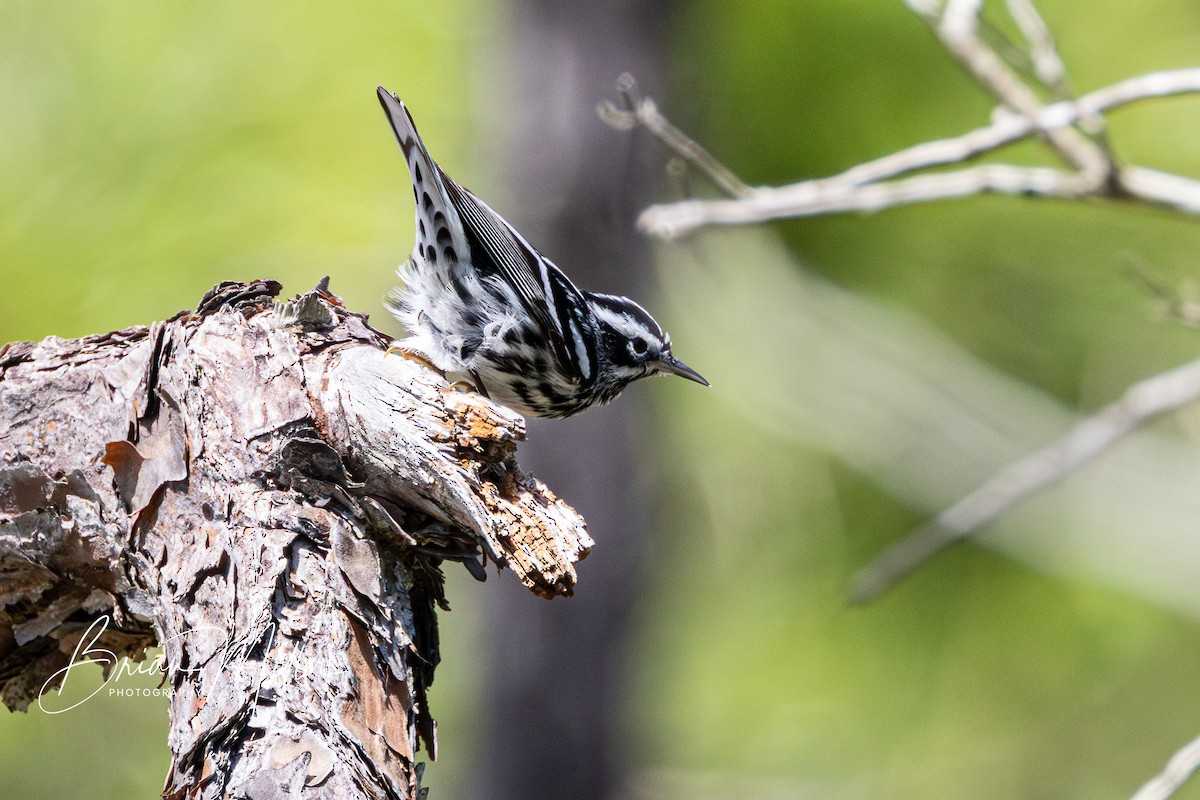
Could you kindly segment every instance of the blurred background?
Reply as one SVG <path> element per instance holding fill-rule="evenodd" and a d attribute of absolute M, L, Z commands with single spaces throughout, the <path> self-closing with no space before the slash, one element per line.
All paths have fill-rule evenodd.
<path fill-rule="evenodd" d="M 672 331 L 676 353 L 713 382 L 707 391 L 679 380 L 638 383 L 614 406 L 560 423 L 533 423 L 521 461 L 588 516 L 597 545 L 572 600 L 538 601 L 506 574 L 478 584 L 451 566 L 442 663 L 432 694 L 442 757 L 424 773 L 434 798 L 1127 798 L 1200 728 L 1200 414 L 1185 412 L 1151 426 L 866 608 L 846 604 L 846 583 L 857 568 L 1009 460 L 1049 441 L 1135 381 L 1195 357 L 1200 334 L 1163 318 L 1127 272 L 1131 263 L 1186 291 L 1197 273 L 1198 221 L 1133 207 L 990 198 L 701 234 L 682 243 L 651 244 L 632 230 L 639 208 L 680 195 L 650 137 L 605 128 L 594 111 L 629 69 L 677 122 L 750 183 L 774 184 L 828 174 L 921 141 L 959 134 L 985 122 L 991 106 L 900 0 L 818 0 L 344 2 L 334 6 L 270 2 L 157 3 L 3 0 L 0 16 L 0 341 L 86 335 L 169 317 L 222 279 L 278 278 L 294 294 L 331 275 L 331 289 L 389 333 L 399 333 L 379 302 L 413 242 L 409 181 L 373 92 L 380 83 L 405 98 L 437 160 L 520 228 L 585 288 L 635 295 Z M 66 715 L 0 713 L 0 798 L 156 797 L 167 768 L 165 701 L 101 695 Z M 1190 0 L 1040 0 L 1079 92 L 1134 74 L 1197 64 L 1200 6 Z M 1200 99 L 1185 98 L 1118 111 L 1110 127 L 1117 154 L 1145 165 L 1200 177 Z M 1005 155 L 1023 164 L 1042 161 L 1030 145 Z"/>

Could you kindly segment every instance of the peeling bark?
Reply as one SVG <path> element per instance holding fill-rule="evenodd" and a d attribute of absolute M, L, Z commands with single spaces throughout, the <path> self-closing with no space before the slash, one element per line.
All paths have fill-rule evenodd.
<path fill-rule="evenodd" d="M 522 418 L 475 395 L 450 391 L 440 377 L 413 361 L 384 355 L 387 340 L 321 288 L 277 305 L 278 283 L 222 283 L 203 298 L 197 310 L 154 325 L 77 339 L 13 343 L 0 348 L 0 701 L 20 711 L 61 678 L 77 648 L 140 660 L 148 646 L 161 645 L 171 694 L 169 743 L 174 758 L 163 793 L 166 798 L 410 798 L 421 796 L 419 746 L 436 758 L 436 730 L 425 697 L 439 659 L 436 610 L 445 604 L 440 564 L 458 560 L 483 580 L 487 561 L 510 567 L 529 589 L 545 598 L 572 593 L 575 565 L 592 545 L 577 514 L 515 465 L 515 443 L 525 435 Z"/>

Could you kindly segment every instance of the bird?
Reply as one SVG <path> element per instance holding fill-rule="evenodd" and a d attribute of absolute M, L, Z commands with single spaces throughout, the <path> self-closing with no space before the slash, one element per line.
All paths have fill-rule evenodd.
<path fill-rule="evenodd" d="M 411 256 L 397 270 L 403 284 L 389 293 L 384 304 L 404 325 L 409 335 L 395 349 L 435 368 L 448 377 L 460 377 L 481 394 L 524 415 L 563 418 L 615 400 L 632 381 L 654 375 L 676 375 L 708 387 L 708 381 L 672 354 L 670 336 L 641 305 L 626 297 L 579 290 L 555 264 L 532 246 L 515 228 L 480 199 L 449 177 L 431 157 L 403 101 L 380 85 L 376 91 L 409 170 L 416 207 L 415 242 Z"/>

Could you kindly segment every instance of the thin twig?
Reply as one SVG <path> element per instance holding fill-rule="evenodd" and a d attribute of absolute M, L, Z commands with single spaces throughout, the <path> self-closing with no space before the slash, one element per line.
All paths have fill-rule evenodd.
<path fill-rule="evenodd" d="M 1200 181 L 1132 164 L 1118 164 L 1104 136 L 1105 111 L 1150 98 L 1200 93 L 1200 69 L 1171 70 L 1132 77 L 1073 100 L 1064 64 L 1049 28 L 1031 0 L 1006 0 L 1008 12 L 1028 46 L 1028 52 L 982 18 L 984 0 L 905 0 L 929 25 L 943 45 L 1000 105 L 990 124 L 956 137 L 920 144 L 829 177 L 777 187 L 751 188 L 666 120 L 648 98 L 633 104 L 617 124 L 646 126 L 677 155 L 705 173 L 732 198 L 727 200 L 688 200 L 646 208 L 639 222 L 642 229 L 664 238 L 675 238 L 707 225 L 751 223 L 851 211 L 874 211 L 896 206 L 993 192 L 1037 197 L 1110 199 L 1148 204 L 1200 216 Z M 857 603 L 873 599 L 930 558 L 1072 473 L 1140 425 L 1200 399 L 1200 363 L 1199 359 L 1131 385 L 1117 402 L 1078 422 L 1059 440 L 1008 465 L 919 530 L 892 546 L 855 578 L 852 594 Z M 969 161 L 1029 137 L 1040 137 L 1070 169 L 1034 168 L 1005 164 L 988 164 L 944 172 L 900 176 Z M 1163 772 L 1140 789 L 1132 800 L 1167 800 L 1200 766 L 1200 736 L 1172 756 Z M 1151 280 L 1138 276 L 1165 302 L 1178 299 Z M 1040 97 L 1048 93 L 1059 100 L 1047 106 Z M 1172 305 L 1182 311 L 1183 299 Z"/>
<path fill-rule="evenodd" d="M 659 111 L 653 100 L 649 98 L 637 98 L 634 79 L 626 73 L 618 78 L 618 90 L 625 102 L 626 108 L 619 108 L 611 102 L 602 102 L 598 110 L 601 119 L 618 128 L 627 129 L 641 125 L 647 129 L 680 158 L 698 168 L 719 188 L 729 196 L 735 198 L 746 198 L 756 191 L 744 182 L 700 145 L 673 125 Z"/>
<path fill-rule="evenodd" d="M 1181 289 L 1172 288 L 1139 259 L 1128 256 L 1126 272 L 1146 294 L 1155 300 L 1161 317 L 1192 328 L 1200 327 L 1200 307 L 1195 298 L 1194 288 L 1187 284 Z"/>
<path fill-rule="evenodd" d="M 607 103 L 601 114 L 622 128 L 643 124 L 679 156 L 710 176 L 733 200 L 687 200 L 651 207 L 642 213 L 641 228 L 668 239 L 707 225 L 738 224 L 851 211 L 874 211 L 898 205 L 947 199 L 988 192 L 1058 198 L 1103 198 L 1140 202 L 1188 214 L 1200 213 L 1200 181 L 1132 165 L 1117 166 L 1102 137 L 1105 110 L 1148 98 L 1200 92 L 1200 70 L 1190 69 L 1153 73 L 1125 80 L 1075 100 L 1062 100 L 1045 107 L 1034 89 L 981 37 L 983 0 L 906 0 L 979 84 L 1002 103 L 991 124 L 956 138 L 925 143 L 860 166 L 834 177 L 769 188 L 751 188 L 663 117 L 650 99 L 628 100 L 629 109 L 623 112 Z M 1034 135 L 1042 137 L 1071 166 L 1071 170 L 1035 169 L 1006 165 L 990 165 L 906 181 L 876 183 L 907 172 L 963 162 Z M 1029 44 L 1029 57 L 1036 80 L 1057 97 L 1067 95 L 1065 69 L 1049 30 L 1031 0 L 1008 0 L 1009 12 Z M 1005 37 L 1003 45 L 1017 47 Z"/>
<path fill-rule="evenodd" d="M 979 34 L 979 15 L 982 9 L 982 0 L 948 0 L 940 14 L 921 14 L 947 49 L 985 90 L 1010 109 L 1028 118 L 1035 118 L 1042 105 L 1037 92 L 1029 86 Z M 1064 128 L 1045 130 L 1044 135 L 1051 147 L 1087 179 L 1101 186 L 1112 169 L 1112 158 L 1105 148 L 1077 131 Z"/>
<path fill-rule="evenodd" d="M 1097 119 L 1106 111 L 1145 99 L 1200 92 L 1200 68 L 1146 74 L 1124 80 L 1075 99 L 1041 105 L 1036 93 L 979 37 L 981 0 L 907 0 L 979 82 L 1003 103 L 989 125 L 954 138 L 920 144 L 829 177 L 772 188 L 751 188 L 734 179 L 730 200 L 689 200 L 647 208 L 639 222 L 644 229 L 664 237 L 678 236 L 710 224 L 738 224 L 851 211 L 875 211 L 900 205 L 988 193 L 1065 198 L 1103 198 L 1150 204 L 1189 214 L 1200 214 L 1200 181 L 1135 165 L 1114 167 L 1106 149 L 1071 127 Z M 893 547 L 858 577 L 854 594 L 860 600 L 875 596 L 932 555 L 963 538 L 1038 491 L 1067 475 L 1143 422 L 1200 398 L 1200 364 L 1199 360 L 1132 386 L 1121 400 L 1075 426 L 1062 440 L 1010 465 L 911 536 Z M 952 171 L 899 176 L 968 161 L 1034 135 L 1041 135 L 1073 166 L 1074 170 L 989 164 Z M 623 123 L 644 125 L 682 157 L 724 185 L 732 174 L 700 148 L 679 146 L 679 134 L 648 99 L 630 103 Z M 1039 80 L 1050 89 L 1064 72 L 1050 63 L 1058 56 L 1048 30 L 1029 0 L 1010 0 L 1009 8 L 1042 65 L 1034 68 Z"/>
<path fill-rule="evenodd" d="M 847 212 L 872 212 L 903 205 L 992 193 L 1022 196 L 1055 197 L 1073 199 L 1088 195 L 1089 187 L 1080 183 L 1072 173 L 1046 168 L 1027 168 L 995 164 L 947 173 L 922 175 L 896 181 L 852 187 L 835 184 L 794 185 L 787 194 L 779 193 L 761 197 L 757 202 L 688 200 L 676 202 L 667 207 L 652 207 L 644 212 L 639 224 L 648 231 L 671 238 L 698 227 L 716 224 L 743 224 L 783 218 L 791 218 Z M 657 212 L 661 209 L 670 211 L 669 219 L 664 220 Z"/>
<path fill-rule="evenodd" d="M 1054 38 L 1049 28 L 1031 0 L 1007 0 L 1007 5 L 1010 15 L 1017 24 L 1030 47 L 1030 61 L 1037 78 L 1060 98 L 1068 97 L 1065 65 L 1058 52 Z"/>
<path fill-rule="evenodd" d="M 859 603 L 872 600 L 940 551 L 960 541 L 1038 492 L 1067 476 L 1132 430 L 1155 418 L 1200 400 L 1200 358 L 1137 383 L 1128 388 L 1121 399 L 1079 422 L 1060 440 L 1004 467 L 985 483 L 942 512 L 930 523 L 895 544 L 855 577 L 852 588 L 852 598 Z"/>
<path fill-rule="evenodd" d="M 1183 785 L 1200 766 L 1200 737 L 1197 737 L 1173 754 L 1162 773 L 1145 783 L 1132 798 L 1132 800 L 1167 800 Z"/>
<path fill-rule="evenodd" d="M 1137 101 L 1183 94 L 1200 93 L 1200 68 L 1150 73 L 1126 79 L 1083 96 L 1073 101 L 1063 101 L 1044 107 L 1032 118 L 1006 112 L 998 113 L 992 124 L 955 138 L 927 142 L 852 168 L 824 181 L 862 184 L 917 170 L 966 161 L 1025 138 L 1037 131 L 1072 125 L 1082 120 Z M 788 186 L 777 189 L 759 189 L 758 193 L 787 190 Z M 806 181 L 794 186 L 813 182 Z"/>
<path fill-rule="evenodd" d="M 665 238 L 682 236 L 698 228 L 717 224 L 743 224 L 851 211 L 876 211 L 898 205 L 947 199 L 987 192 L 1063 198 L 1092 197 L 1138 201 L 1189 214 L 1200 214 L 1200 181 L 1137 166 L 1121 166 L 1110 181 L 1098 186 L 1090 175 L 1046 168 L 1036 169 L 1004 165 L 989 165 L 927 176 L 915 183 L 883 182 L 885 178 L 971 160 L 1043 131 L 1066 127 L 1117 108 L 1148 99 L 1200 93 L 1200 67 L 1150 73 L 1126 79 L 1071 101 L 1061 101 L 1039 108 L 1032 118 L 1006 110 L 998 113 L 991 124 L 954 138 L 926 142 L 852 168 L 838 175 L 781 186 L 752 188 L 734 179 L 743 195 L 731 200 L 689 200 L 653 206 L 643 212 L 639 224 L 644 230 Z M 703 161 L 692 160 L 687 151 L 672 146 L 672 150 L 711 176 L 714 172 L 733 175 L 705 152 Z M 653 133 L 670 125 L 652 105 Z"/>

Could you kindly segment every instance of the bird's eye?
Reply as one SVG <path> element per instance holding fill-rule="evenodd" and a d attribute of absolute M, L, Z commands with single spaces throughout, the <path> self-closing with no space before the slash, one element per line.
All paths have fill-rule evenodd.
<path fill-rule="evenodd" d="M 648 342 L 641 337 L 632 339 L 629 346 L 632 353 L 638 356 L 645 355 L 648 350 L 649 346 Z"/>

